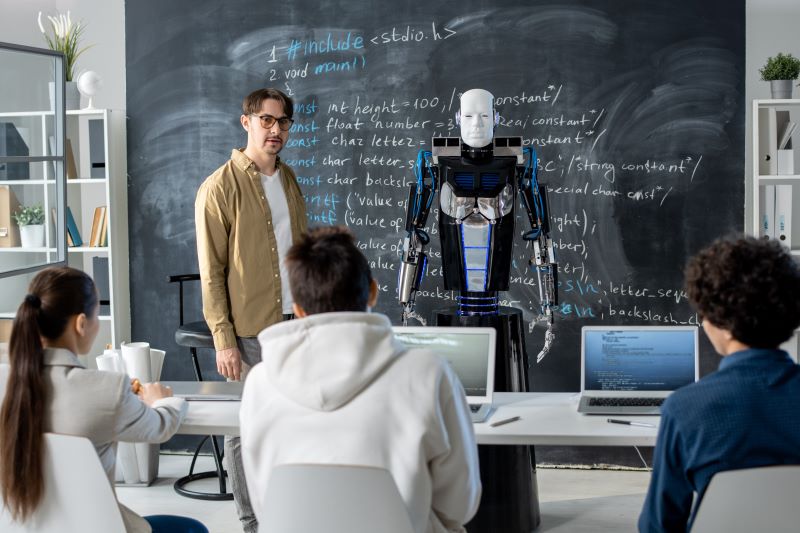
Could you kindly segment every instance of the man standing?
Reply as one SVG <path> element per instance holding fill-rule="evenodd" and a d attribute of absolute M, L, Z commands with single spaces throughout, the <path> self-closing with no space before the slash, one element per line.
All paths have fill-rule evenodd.
<path fill-rule="evenodd" d="M 243 149 L 234 149 L 230 159 L 206 179 L 198 191 L 195 206 L 195 218 L 204 315 L 214 338 L 218 373 L 230 380 L 244 380 L 249 368 L 261 361 L 261 351 L 256 335 L 266 327 L 292 317 L 292 299 L 283 260 L 287 251 L 306 229 L 305 205 L 294 172 L 277 157 L 288 138 L 293 119 L 293 101 L 277 89 L 265 88 L 253 92 L 244 99 L 240 121 L 247 134 L 247 146 Z M 224 446 L 228 470 L 237 511 L 246 533 L 257 532 L 257 523 L 249 501 L 241 460 L 239 437 L 226 437 Z"/>

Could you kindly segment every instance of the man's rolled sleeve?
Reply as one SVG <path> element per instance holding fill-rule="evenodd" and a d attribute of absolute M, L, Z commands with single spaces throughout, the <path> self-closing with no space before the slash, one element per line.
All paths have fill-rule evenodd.
<path fill-rule="evenodd" d="M 229 299 L 227 291 L 228 245 L 230 226 L 223 208 L 224 203 L 220 201 L 221 191 L 209 180 L 202 185 L 198 192 L 195 205 L 195 213 L 198 259 L 202 290 L 203 314 L 212 334 L 216 351 L 236 347 L 236 335 L 230 317 Z"/>

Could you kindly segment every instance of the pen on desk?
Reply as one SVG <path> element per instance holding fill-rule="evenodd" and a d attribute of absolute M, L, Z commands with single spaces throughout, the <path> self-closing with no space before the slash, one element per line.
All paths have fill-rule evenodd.
<path fill-rule="evenodd" d="M 641 427 L 653 428 L 657 427 L 653 424 L 642 422 L 614 419 L 608 418 L 607 422 L 611 423 L 627 425 Z"/>
<path fill-rule="evenodd" d="M 490 424 L 490 427 L 496 427 L 510 423 L 520 420 L 520 416 L 515 416 L 513 417 L 497 421 Z"/>

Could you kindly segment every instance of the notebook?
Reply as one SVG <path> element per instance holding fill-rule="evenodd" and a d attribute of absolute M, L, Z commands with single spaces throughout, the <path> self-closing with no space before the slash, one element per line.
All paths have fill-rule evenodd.
<path fill-rule="evenodd" d="M 495 328 L 449 327 L 394 327 L 395 337 L 409 348 L 424 348 L 444 358 L 449 362 L 463 386 L 471 412 L 472 422 L 477 423 L 485 422 L 491 413 L 494 384 L 496 333 Z"/>
<path fill-rule="evenodd" d="M 195 382 L 189 381 L 170 381 L 161 383 L 164 385 L 169 385 L 172 389 L 174 396 L 183 398 L 188 401 L 237 401 L 241 400 L 243 386 L 243 382 L 209 381 Z"/>
<path fill-rule="evenodd" d="M 680 387 L 695 382 L 699 376 L 698 330 L 696 326 L 586 326 L 582 328 L 581 351 L 581 395 L 578 411 L 585 414 L 659 415 L 661 402 L 672 392 Z"/>

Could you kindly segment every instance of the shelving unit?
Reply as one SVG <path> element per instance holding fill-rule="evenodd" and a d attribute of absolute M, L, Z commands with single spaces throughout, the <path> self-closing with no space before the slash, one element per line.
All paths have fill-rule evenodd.
<path fill-rule="evenodd" d="M 101 293 L 101 300 L 107 300 L 109 304 L 101 306 L 100 316 L 101 328 L 90 355 L 100 354 L 107 343 L 118 347 L 121 341 L 130 340 L 130 306 L 128 261 L 126 140 L 124 112 L 104 109 L 66 111 L 66 138 L 70 141 L 78 177 L 66 180 L 66 203 L 73 215 L 84 244 L 66 248 L 66 261 L 68 265 L 85 271 L 94 278 Z M 30 254 L 40 254 L 43 260 L 50 260 L 58 254 L 58 229 L 51 219 L 51 215 L 56 189 L 52 162 L 30 163 L 30 179 L 0 180 L 0 186 L 9 185 L 17 194 L 22 205 L 41 203 L 46 214 L 45 231 L 45 246 L 38 248 L 0 248 L 0 262 L 14 264 L 16 256 L 30 261 Z M 51 144 L 53 112 L 0 113 L 0 120 L 12 121 L 25 131 L 33 154 L 48 154 L 52 152 Z M 107 246 L 89 246 L 95 208 L 106 205 L 107 227 Z M 13 318 L 21 296 L 0 300 L 0 319 Z M 94 270 L 99 257 L 99 263 L 107 263 L 107 272 Z M 107 289 L 103 286 L 102 279 L 108 280 Z M 88 357 L 88 362 L 93 364 L 93 357 Z"/>
<path fill-rule="evenodd" d="M 766 185 L 792 185 L 792 225 L 789 229 L 793 237 L 790 247 L 792 255 L 800 258 L 800 210 L 798 210 L 800 191 L 800 163 L 798 159 L 799 150 L 794 146 L 794 174 L 782 174 L 772 173 L 767 170 L 767 158 L 773 159 L 776 155 L 765 150 L 764 141 L 770 133 L 763 130 L 764 126 L 760 117 L 764 110 L 770 109 L 789 112 L 791 121 L 800 124 L 800 99 L 782 100 L 753 100 L 753 107 L 752 161 L 753 167 L 753 218 L 751 222 L 751 234 L 758 236 L 762 234 L 763 206 L 763 199 Z M 800 135 L 796 131 L 793 137 L 800 140 Z M 778 135 L 782 132 L 777 132 L 772 135 Z"/>
<path fill-rule="evenodd" d="M 800 149 L 795 141 L 800 142 L 800 99 L 774 100 L 753 100 L 752 119 L 753 128 L 752 137 L 753 215 L 751 223 L 751 234 L 755 236 L 763 236 L 762 225 L 765 205 L 764 196 L 766 187 L 773 185 L 791 185 L 791 227 L 788 228 L 792 236 L 790 247 L 791 254 L 800 261 L 800 157 Z M 763 130 L 770 125 L 762 113 L 770 109 L 789 112 L 789 121 L 799 124 L 793 136 L 794 174 L 777 174 L 776 165 L 768 162 L 777 155 L 770 150 L 769 132 Z M 797 360 L 800 349 L 800 330 L 795 332 L 795 336 L 782 346 Z M 775 138 L 780 137 L 781 131 L 771 133 Z"/>
<path fill-rule="evenodd" d="M 70 139 L 75 158 L 78 177 L 67 181 L 67 204 L 73 214 L 84 244 L 68 248 L 67 265 L 86 271 L 94 278 L 101 293 L 101 300 L 108 300 L 109 305 L 101 305 L 100 317 L 101 325 L 100 333 L 90 353 L 94 355 L 100 354 L 107 343 L 117 347 L 123 341 L 130 340 L 130 310 L 127 219 L 127 173 L 125 155 L 125 117 L 122 111 L 99 109 L 89 110 L 67 111 L 67 138 Z M 95 208 L 106 205 L 108 246 L 89 246 Z M 107 263 L 107 272 L 96 271 L 96 267 L 105 270 L 104 266 L 96 264 L 95 258 Z M 102 282 L 108 280 L 106 288 Z"/>

